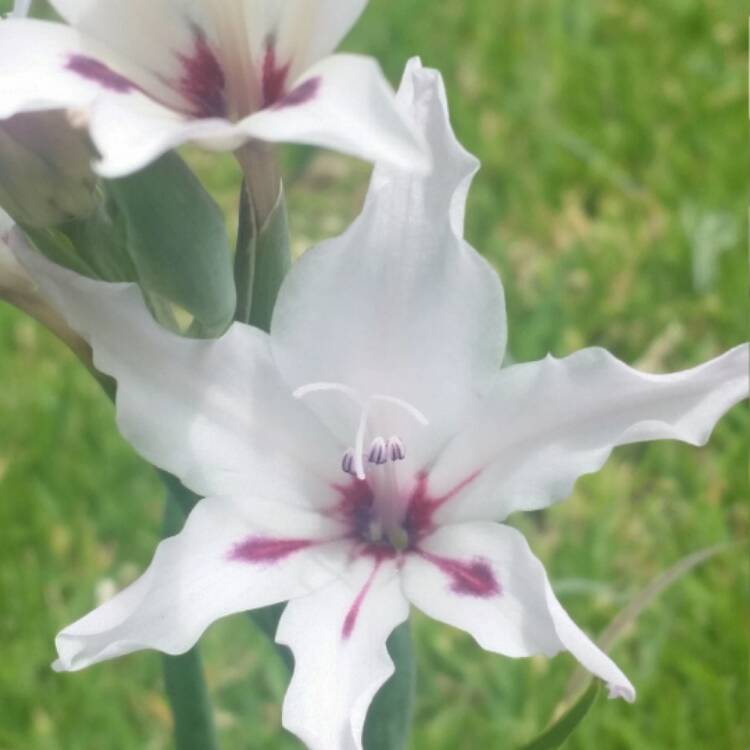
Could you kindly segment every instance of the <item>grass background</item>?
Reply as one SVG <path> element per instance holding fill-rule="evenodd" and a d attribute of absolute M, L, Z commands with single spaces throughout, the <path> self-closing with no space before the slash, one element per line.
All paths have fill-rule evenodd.
<path fill-rule="evenodd" d="M 734 0 L 513 0 L 449 3 L 373 0 L 345 47 L 377 56 L 395 83 L 407 58 L 416 53 L 445 76 L 458 137 L 484 162 L 469 203 L 468 238 L 499 268 L 507 289 L 511 355 L 520 361 L 598 344 L 645 369 L 659 371 L 689 367 L 746 338 L 745 36 L 744 5 Z M 95 605 L 97 597 L 132 580 L 150 559 L 160 529 L 161 491 L 153 475 L 115 432 L 110 405 L 69 354 L 51 336 L 7 306 L 0 310 L 0 750 L 158 749 L 170 747 L 170 716 L 161 689 L 159 656 L 145 652 L 71 676 L 50 671 L 55 632 Z M 667 443 L 619 449 L 603 471 L 580 480 L 570 501 L 518 521 L 547 567 L 562 600 L 581 625 L 594 635 L 653 577 L 691 551 L 732 538 L 744 546 L 712 560 L 668 591 L 616 648 L 614 656 L 639 689 L 637 704 L 600 703 L 568 745 L 573 750 L 748 748 L 748 668 L 747 472 L 747 410 L 740 406 L 723 420 L 705 450 Z M 466 635 L 418 617 L 414 619 L 420 674 L 412 749 L 459 750 L 516 748 L 544 727 L 574 666 L 572 658 L 510 660 L 483 653 Z M 224 748 L 293 749 L 300 745 L 279 730 L 279 706 L 287 678 L 267 643 L 239 616 L 214 625 L 202 642 Z M 343 228 L 356 213 L 366 184 L 367 166 L 333 154 L 288 148 L 285 153 L 295 247 L 300 249 Z M 238 178 L 230 161 L 193 153 L 193 162 L 231 218 Z"/>

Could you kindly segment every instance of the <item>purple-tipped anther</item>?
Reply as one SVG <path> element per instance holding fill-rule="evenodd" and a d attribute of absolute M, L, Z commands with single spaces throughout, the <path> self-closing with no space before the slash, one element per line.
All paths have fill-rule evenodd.
<path fill-rule="evenodd" d="M 342 470 L 346 473 L 351 475 L 355 475 L 356 473 L 354 466 L 354 455 L 351 450 L 347 450 L 344 454 L 342 458 L 341 465 Z"/>
<path fill-rule="evenodd" d="M 381 437 L 377 437 L 372 442 L 368 455 L 368 461 L 373 464 L 382 465 L 388 461 L 388 453 L 386 441 Z"/>
<path fill-rule="evenodd" d="M 405 459 L 405 448 L 401 440 L 397 436 L 393 436 L 387 440 L 387 449 L 388 455 L 391 461 L 400 461 Z"/>

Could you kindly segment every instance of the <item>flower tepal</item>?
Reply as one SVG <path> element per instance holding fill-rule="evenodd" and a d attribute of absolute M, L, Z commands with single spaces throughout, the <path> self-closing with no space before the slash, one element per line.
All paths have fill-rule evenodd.
<path fill-rule="evenodd" d="M 171 472 L 202 497 L 180 534 L 162 543 L 146 573 L 130 587 L 59 634 L 57 669 L 72 670 L 146 647 L 176 654 L 189 648 L 213 620 L 234 612 L 288 600 L 276 637 L 294 651 L 295 671 L 284 703 L 283 724 L 314 750 L 361 750 L 364 721 L 373 696 L 393 671 L 385 640 L 413 607 L 470 633 L 483 648 L 512 658 L 567 650 L 619 697 L 633 701 L 636 691 L 618 666 L 578 628 L 555 597 L 543 567 L 520 533 L 502 522 L 514 510 L 545 507 L 563 498 L 579 475 L 598 469 L 615 446 L 635 441 L 672 438 L 700 445 L 723 413 L 748 394 L 748 347 L 739 347 L 692 370 L 668 375 L 640 374 L 600 349 L 500 369 L 506 337 L 502 288 L 496 274 L 462 238 L 465 199 L 477 162 L 454 140 L 440 76 L 412 60 L 398 95 L 441 160 L 434 174 L 421 178 L 378 164 L 362 215 L 342 236 L 308 252 L 292 270 L 279 296 L 270 335 L 238 323 L 217 341 L 184 340 L 155 326 L 136 288 L 87 280 L 25 251 L 19 257 L 52 302 L 93 345 L 97 366 L 118 381 L 117 412 L 121 431 L 149 461 Z M 127 333 L 131 347 L 117 345 Z"/>
<path fill-rule="evenodd" d="M 271 3 L 252 0 L 98 0 L 82 3 L 77 0 L 51 0 L 67 25 L 14 17 L 0 24 L 0 119 L 25 111 L 67 109 L 79 123 L 86 123 L 101 157 L 97 170 L 106 177 L 118 177 L 139 170 L 165 152 L 189 141 L 216 150 L 235 150 L 247 141 L 298 142 L 334 148 L 367 159 L 388 161 L 406 168 L 426 168 L 428 161 L 421 140 L 395 104 L 393 93 L 374 60 L 357 55 L 331 53 L 365 8 L 366 0 L 279 0 Z"/>

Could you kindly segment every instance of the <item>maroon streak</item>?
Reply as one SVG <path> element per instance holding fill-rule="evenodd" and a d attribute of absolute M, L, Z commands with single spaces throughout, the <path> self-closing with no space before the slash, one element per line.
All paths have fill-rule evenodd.
<path fill-rule="evenodd" d="M 423 470 L 417 477 L 417 482 L 409 501 L 405 521 L 405 526 L 414 544 L 435 529 L 433 518 L 434 514 L 444 505 L 459 495 L 461 491 L 471 484 L 482 470 L 476 470 L 443 495 L 435 497 L 430 496 L 428 488 L 428 475 Z"/>
<path fill-rule="evenodd" d="M 382 558 L 376 556 L 376 561 L 366 582 L 358 594 L 351 606 L 343 622 L 341 634 L 344 640 L 348 640 L 352 634 L 365 598 L 369 592 L 382 562 Z"/>
<path fill-rule="evenodd" d="M 138 88 L 132 81 L 108 67 L 105 63 L 88 56 L 75 54 L 70 56 L 65 68 L 88 80 L 95 82 L 104 88 L 119 93 L 128 93 Z"/>
<path fill-rule="evenodd" d="M 321 77 L 317 76 L 304 81 L 287 94 L 274 103 L 273 108 L 278 109 L 289 107 L 299 106 L 307 103 L 317 96 L 322 81 Z"/>
<path fill-rule="evenodd" d="M 275 40 L 270 36 L 266 41 L 265 51 L 262 63 L 262 87 L 263 107 L 269 107 L 273 105 L 282 98 L 289 70 L 289 62 L 282 66 L 277 66 L 275 50 Z"/>
<path fill-rule="evenodd" d="M 312 540 L 302 539 L 276 539 L 261 537 L 250 537 L 234 546 L 228 555 L 229 559 L 254 564 L 274 564 L 299 551 L 315 544 Z"/>
<path fill-rule="evenodd" d="M 476 558 L 469 562 L 456 560 L 435 555 L 422 550 L 418 553 L 426 560 L 433 564 L 443 573 L 451 579 L 451 590 L 458 595 L 486 598 L 502 595 L 502 588 L 487 560 Z"/>
<path fill-rule="evenodd" d="M 226 93 L 225 94 L 226 82 L 224 72 L 202 29 L 193 24 L 193 49 L 190 54 L 177 53 L 177 57 L 183 68 L 183 72 L 178 82 L 180 93 L 192 108 L 191 113 L 195 118 L 212 117 L 225 117 L 227 112 Z"/>

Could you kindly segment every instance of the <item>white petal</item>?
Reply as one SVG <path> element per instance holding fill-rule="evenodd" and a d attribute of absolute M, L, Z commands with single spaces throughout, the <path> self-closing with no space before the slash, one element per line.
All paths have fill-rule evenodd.
<path fill-rule="evenodd" d="M 378 690 L 395 669 L 386 648 L 386 641 L 393 629 L 408 618 L 408 605 L 401 590 L 397 571 L 392 561 L 385 561 L 378 565 L 371 557 L 360 557 L 339 580 L 308 596 L 290 602 L 282 615 L 276 641 L 291 647 L 295 660 L 294 674 L 284 702 L 282 725 L 301 739 L 310 750 L 362 750 L 362 733 L 368 708 Z"/>
<path fill-rule="evenodd" d="M 600 469 L 615 446 L 650 440 L 675 439 L 695 445 L 705 445 L 718 418 L 748 394 L 748 348 L 742 345 L 709 362 L 686 371 L 663 375 L 644 374 L 629 367 L 602 349 L 587 349 L 561 360 L 549 357 L 542 361 L 514 366 L 503 370 L 491 395 L 481 404 L 478 415 L 447 448 L 430 473 L 430 491 L 436 495 L 458 484 L 456 479 L 479 474 L 437 512 L 440 521 L 503 518 L 513 511 L 543 508 L 569 495 L 577 477 Z"/>
<path fill-rule="evenodd" d="M 330 468 L 336 479 L 341 448 L 330 437 L 313 415 L 293 397 L 280 379 L 269 352 L 268 336 L 256 329 L 236 323 L 218 340 L 191 340 L 167 332 L 153 321 L 136 286 L 93 281 L 61 268 L 37 254 L 19 249 L 17 255 L 52 306 L 59 310 L 73 327 L 91 343 L 97 368 L 118 380 L 117 415 L 120 431 L 149 461 L 178 476 L 198 494 L 238 494 L 250 488 L 266 498 L 303 505 L 334 500 L 337 496 L 317 467 Z"/>
<path fill-rule="evenodd" d="M 269 39 L 274 41 L 275 56 L 281 68 L 289 64 L 288 77 L 293 80 L 309 67 L 334 51 L 342 39 L 354 24 L 366 6 L 368 0 L 242 0 L 239 4 L 244 14 L 251 56 L 257 61 L 262 61 Z M 238 12 L 230 8 L 226 12 Z"/>
<path fill-rule="evenodd" d="M 312 249 L 295 265 L 281 290 L 272 325 L 273 353 L 286 379 L 295 387 L 321 381 L 345 383 L 363 395 L 386 394 L 404 399 L 422 411 L 431 424 L 422 429 L 409 417 L 382 427 L 405 440 L 407 457 L 429 456 L 455 429 L 476 397 L 491 386 L 504 353 L 505 321 L 502 287 L 496 274 L 473 249 L 459 238 L 467 188 L 478 163 L 459 146 L 450 128 L 443 84 L 438 73 L 410 63 L 399 92 L 400 104 L 410 113 L 437 158 L 433 175 L 422 177 L 378 166 L 364 211 L 344 235 Z M 352 439 L 353 425 L 328 411 L 336 395 L 309 397 L 344 439 Z"/>
<path fill-rule="evenodd" d="M 141 94 L 136 93 L 124 101 L 114 97 L 101 97 L 91 109 L 89 126 L 92 139 L 102 157 L 95 166 L 98 173 L 107 178 L 122 177 L 140 170 L 170 150 L 191 142 L 213 150 L 230 151 L 236 149 L 247 139 L 238 126 L 219 118 L 189 119 Z"/>
<path fill-rule="evenodd" d="M 15 0 L 13 9 L 11 13 L 11 17 L 25 17 L 29 14 L 31 7 L 32 0 Z"/>
<path fill-rule="evenodd" d="M 209 498 L 199 502 L 179 534 L 161 543 L 149 568 L 137 581 L 110 600 L 61 632 L 56 639 L 59 659 L 54 666 L 57 670 L 75 671 L 100 661 L 148 648 L 171 654 L 182 653 L 190 648 L 213 621 L 230 614 L 272 604 L 309 593 L 341 575 L 345 558 L 342 543 L 326 541 L 337 531 L 319 515 L 301 512 L 255 498 Z"/>
<path fill-rule="evenodd" d="M 430 616 L 470 633 L 484 649 L 512 657 L 521 657 L 539 654 L 553 655 L 563 649 L 567 650 L 595 675 L 608 683 L 611 695 L 634 701 L 635 691 L 620 669 L 576 626 L 555 598 L 542 565 L 530 550 L 524 536 L 514 529 L 496 524 L 476 522 L 442 527 L 420 544 L 421 555 L 415 552 L 408 556 L 402 572 L 404 591 L 411 602 Z"/>
<path fill-rule="evenodd" d="M 425 169 L 428 163 L 422 142 L 415 134 L 413 125 L 396 105 L 393 92 L 375 61 L 369 58 L 350 54 L 337 54 L 324 59 L 306 71 L 303 76 L 292 84 L 287 94 L 273 105 L 246 118 L 240 125 L 246 135 L 265 141 L 303 143 L 331 148 L 369 160 L 385 161 L 405 169 Z"/>
<path fill-rule="evenodd" d="M 190 56 L 194 48 L 196 30 L 208 38 L 215 48 L 216 43 L 210 18 L 201 0 L 87 0 L 52 0 L 52 4 L 68 24 L 87 37 L 98 42 L 124 59 L 129 60 L 154 73 L 162 80 L 177 82 L 184 71 L 180 56 Z"/>
<path fill-rule="evenodd" d="M 61 24 L 29 19 L 11 19 L 0 23 L 0 120 L 19 112 L 60 108 L 85 109 L 98 97 L 113 97 L 125 101 L 143 88 L 161 98 L 172 96 L 168 87 L 156 76 L 137 63 L 118 56 L 102 45 Z"/>

